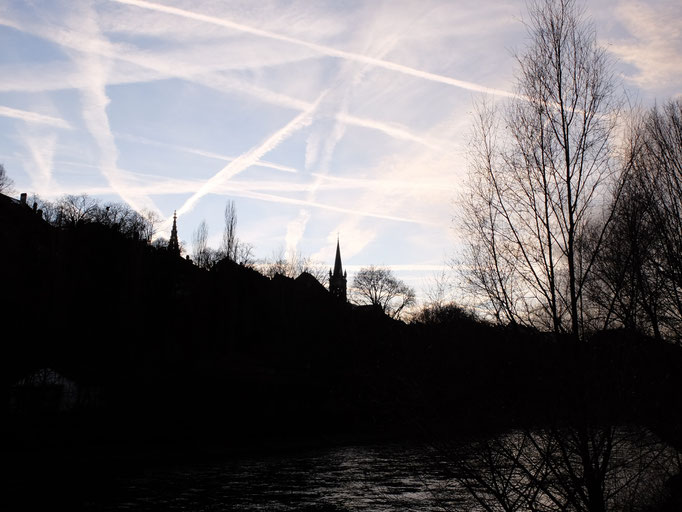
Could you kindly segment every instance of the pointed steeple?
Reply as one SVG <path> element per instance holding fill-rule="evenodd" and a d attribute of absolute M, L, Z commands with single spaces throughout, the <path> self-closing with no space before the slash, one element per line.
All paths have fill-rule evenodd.
<path fill-rule="evenodd" d="M 340 247 L 339 239 L 337 237 L 337 244 L 335 262 L 333 275 L 339 277 L 343 275 L 342 264 L 341 260 Z"/>
<path fill-rule="evenodd" d="M 175 255 L 180 256 L 180 251 L 177 232 L 177 216 L 174 210 L 173 223 L 170 238 L 168 244 L 168 251 Z"/>
<path fill-rule="evenodd" d="M 332 295 L 345 302 L 347 299 L 347 274 L 343 272 L 340 249 L 340 244 L 337 236 L 337 244 L 335 261 L 333 274 L 331 268 L 329 274 L 329 290 Z"/>

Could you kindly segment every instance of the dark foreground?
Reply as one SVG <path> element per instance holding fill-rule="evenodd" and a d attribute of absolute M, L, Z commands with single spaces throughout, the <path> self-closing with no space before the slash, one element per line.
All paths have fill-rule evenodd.
<path fill-rule="evenodd" d="M 193 492 L 193 475 L 187 481 L 172 475 L 179 465 L 220 461 L 208 474 L 198 469 L 187 470 L 212 489 L 222 477 L 240 479 L 235 457 L 292 452 L 280 461 L 298 460 L 302 449 L 399 442 L 407 446 L 440 446 L 474 438 L 494 440 L 499 433 L 524 432 L 523 436 L 473 446 L 468 458 L 489 454 L 499 464 L 465 466 L 470 495 L 489 481 L 537 468 L 555 475 L 519 489 L 491 490 L 521 503 L 547 492 L 546 500 L 576 499 L 571 488 L 584 488 L 585 500 L 598 492 L 607 475 L 600 468 L 613 459 L 613 425 L 633 426 L 651 432 L 666 446 L 682 449 L 682 347 L 623 330 L 596 333 L 580 342 L 531 330 L 487 325 L 453 309 L 446 315 L 410 325 L 389 319 L 380 312 L 336 301 L 312 276 L 268 278 L 226 259 L 208 271 L 106 225 L 88 223 L 58 228 L 45 223 L 28 208 L 0 201 L 0 260 L 6 292 L 0 296 L 3 319 L 3 358 L 8 425 L 4 448 L 10 468 L 9 497 L 17 510 L 64 503 L 71 508 L 123 507 L 123 500 L 154 506 L 129 494 L 139 478 Z M 289 470 L 303 483 L 289 494 L 308 495 L 306 480 L 318 472 L 314 455 L 304 472 Z M 278 464 L 263 472 L 261 491 L 277 488 Z M 562 470 L 571 474 L 576 460 L 587 477 L 556 486 Z M 376 459 L 364 453 L 354 464 L 370 475 Z M 393 450 L 384 466 L 400 468 L 410 464 Z M 342 502 L 310 503 L 302 497 L 302 506 L 360 507 Z M 155 496 L 168 507 L 167 496 L 153 485 L 140 493 Z M 206 503 L 198 509 L 230 509 L 232 504 Z M 428 479 L 432 469 L 418 465 L 415 472 Z M 489 468 L 482 477 L 477 467 Z"/>

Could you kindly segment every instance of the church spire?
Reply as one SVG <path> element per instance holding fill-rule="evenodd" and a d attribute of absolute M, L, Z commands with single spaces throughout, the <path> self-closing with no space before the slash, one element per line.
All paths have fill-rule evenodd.
<path fill-rule="evenodd" d="M 337 240 L 337 244 L 335 261 L 334 268 L 334 276 L 340 277 L 343 273 L 342 266 L 340 250 L 340 245 L 338 237 Z"/>
<path fill-rule="evenodd" d="M 175 255 L 180 256 L 180 251 L 177 232 L 177 222 L 176 224 L 177 216 L 174 210 L 173 223 L 170 238 L 168 244 L 168 249 L 170 253 Z"/>
<path fill-rule="evenodd" d="M 329 290 L 332 295 L 345 302 L 347 299 L 347 273 L 343 272 L 342 265 L 339 240 L 337 236 L 337 244 L 335 261 L 333 274 L 331 268 L 329 274 Z"/>

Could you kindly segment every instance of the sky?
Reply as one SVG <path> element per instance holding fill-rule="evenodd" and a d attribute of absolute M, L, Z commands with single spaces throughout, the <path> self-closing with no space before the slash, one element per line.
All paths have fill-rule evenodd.
<path fill-rule="evenodd" d="M 0 0 L 0 159 L 19 192 L 35 193 L 46 199 L 83 192 L 106 201 L 125 201 L 136 209 L 151 209 L 165 219 L 161 234 L 177 209 L 179 236 L 191 250 L 192 233 L 203 219 L 209 228 L 209 246 L 219 247 L 226 201 L 236 202 L 239 238 L 253 245 L 256 258 L 296 252 L 332 267 L 337 238 L 350 279 L 364 265 L 388 266 L 424 299 L 456 254 L 459 242 L 453 222 L 467 169 L 467 147 L 474 103 L 485 97 L 503 101 L 514 91 L 516 57 L 527 43 L 525 1 L 405 0 L 288 1 L 165 0 Z M 599 41 L 613 59 L 618 85 L 630 102 L 647 107 L 682 94 L 682 1 L 594 0 L 586 7 Z"/>

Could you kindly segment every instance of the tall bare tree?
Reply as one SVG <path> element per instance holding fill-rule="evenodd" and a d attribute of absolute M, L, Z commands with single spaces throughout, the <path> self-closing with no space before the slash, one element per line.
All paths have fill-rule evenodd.
<path fill-rule="evenodd" d="M 596 267 L 598 279 L 590 288 L 592 299 L 599 299 L 604 326 L 620 325 L 646 332 L 656 337 L 679 341 L 682 336 L 682 231 L 682 100 L 670 100 L 661 108 L 655 107 L 636 119 L 629 135 L 625 155 L 631 169 L 623 176 L 622 197 L 614 209 L 615 217 L 607 233 L 606 244 Z"/>
<path fill-rule="evenodd" d="M 241 265 L 251 266 L 254 262 L 253 253 L 253 246 L 240 240 L 237 236 L 237 216 L 235 202 L 230 199 L 226 204 L 224 212 L 224 219 L 225 223 L 221 245 L 218 255 L 219 257 L 226 258 Z"/>
<path fill-rule="evenodd" d="M 225 204 L 224 217 L 225 224 L 224 227 L 221 248 L 222 253 L 228 258 L 235 262 L 238 243 L 238 240 L 236 235 L 237 219 L 236 207 L 234 201 L 230 200 Z"/>
<path fill-rule="evenodd" d="M 472 139 L 470 175 L 463 203 L 462 227 L 466 238 L 467 277 L 469 284 L 486 298 L 485 303 L 498 319 L 582 336 L 584 322 L 583 294 L 609 219 L 602 206 L 616 168 L 611 147 L 619 107 L 609 63 L 604 50 L 597 45 L 594 30 L 574 0 L 530 2 L 528 30 L 530 42 L 523 54 L 517 57 L 519 68 L 515 98 L 501 111 L 484 104 L 480 107 Z M 589 229 L 594 234 L 594 225 L 599 225 L 590 245 L 582 243 Z"/>
<path fill-rule="evenodd" d="M 641 144 L 632 158 L 634 173 L 643 189 L 647 190 L 650 201 L 648 211 L 651 216 L 650 221 L 655 230 L 657 243 L 655 257 L 656 267 L 663 290 L 660 305 L 660 320 L 664 325 L 668 335 L 678 340 L 682 339 L 682 103 L 679 99 L 667 102 L 662 109 L 654 108 L 645 119 L 640 129 L 641 137 Z"/>
<path fill-rule="evenodd" d="M 202 268 L 207 268 L 211 259 L 209 249 L 207 244 L 208 240 L 208 227 L 206 221 L 203 219 L 197 228 L 193 233 L 192 244 L 194 264 Z"/>

